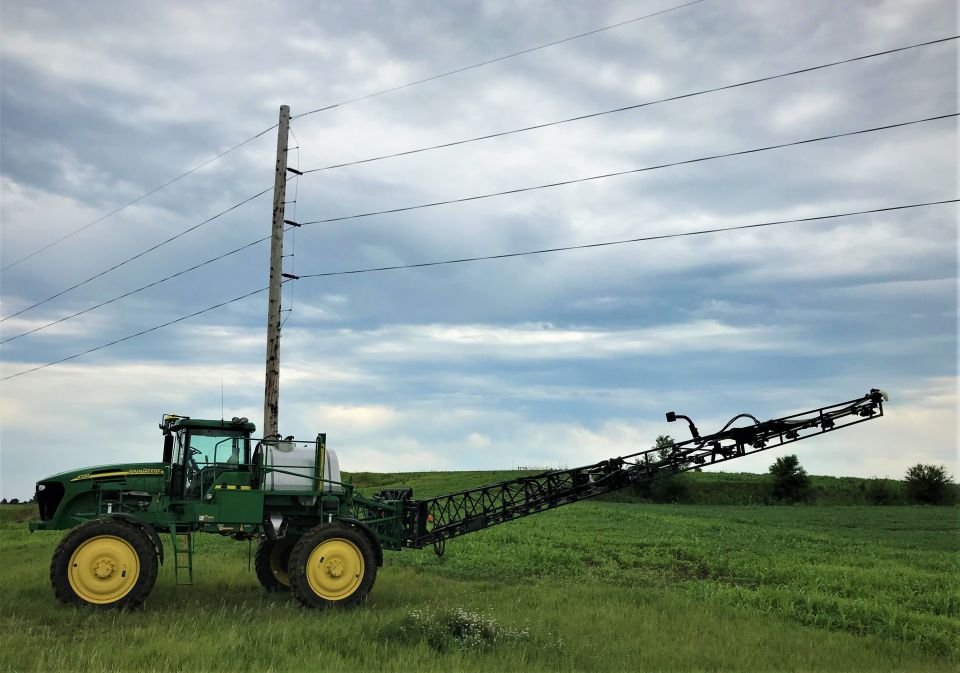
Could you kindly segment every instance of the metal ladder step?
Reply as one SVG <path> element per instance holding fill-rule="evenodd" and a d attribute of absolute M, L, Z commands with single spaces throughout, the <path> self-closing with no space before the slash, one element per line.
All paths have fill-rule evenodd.
<path fill-rule="evenodd" d="M 192 565 L 194 548 L 193 543 L 192 532 L 177 532 L 175 528 L 171 528 L 170 532 L 173 546 L 174 556 L 175 580 L 177 585 L 193 585 L 193 570 Z"/>

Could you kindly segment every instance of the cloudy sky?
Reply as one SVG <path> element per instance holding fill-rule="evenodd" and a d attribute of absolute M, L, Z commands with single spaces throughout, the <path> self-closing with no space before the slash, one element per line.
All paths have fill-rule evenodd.
<path fill-rule="evenodd" d="M 917 461 L 957 465 L 957 207 L 950 204 L 774 227 L 477 263 L 295 281 L 284 288 L 280 430 L 304 438 L 325 430 L 345 469 L 378 471 L 575 465 L 646 448 L 660 432 L 683 433 L 661 420 L 668 409 L 693 415 L 704 432 L 745 410 L 766 418 L 887 389 L 893 397 L 885 419 L 795 446 L 809 472 L 836 475 L 897 476 Z M 682 0 L 415 2 L 5 2 L 0 15 L 1 315 L 17 313 L 271 187 L 277 134 L 271 130 L 205 167 L 32 257 L 17 261 L 273 125 L 282 103 L 296 115 L 682 4 Z M 954 0 L 708 1 L 426 83 L 293 119 L 290 166 L 312 169 L 608 110 L 952 36 L 958 32 Z M 957 123 L 951 118 L 833 140 L 451 205 L 305 226 L 286 238 L 286 271 L 301 275 L 565 246 L 945 200 L 957 197 Z M 952 41 L 734 89 L 434 151 L 307 174 L 288 183 L 288 219 L 321 220 L 539 185 L 951 114 L 957 110 L 957 43 Z M 80 465 L 160 458 L 158 422 L 164 411 L 219 419 L 237 414 L 262 422 L 266 297 L 262 293 L 102 350 L 0 383 L 0 494 L 29 497 L 34 480 Z M 268 247 L 260 243 L 202 268 L 0 346 L 0 374 L 10 376 L 232 299 L 267 285 Z M 52 301 L 0 322 L 0 339 L 10 339 L 269 235 L 270 192 Z M 763 471 L 776 455 L 761 454 L 726 468 Z"/>

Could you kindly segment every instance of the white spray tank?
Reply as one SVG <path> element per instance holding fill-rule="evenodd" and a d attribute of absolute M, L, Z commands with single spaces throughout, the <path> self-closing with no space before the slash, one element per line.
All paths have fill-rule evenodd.
<path fill-rule="evenodd" d="M 278 490 L 321 491 L 325 493 L 339 493 L 341 489 L 340 482 L 341 478 L 338 458 L 333 450 L 326 448 L 325 434 L 320 433 L 315 442 L 297 442 L 290 436 L 281 441 L 266 444 L 266 458 L 265 465 L 267 469 L 265 487 L 270 490 Z"/>

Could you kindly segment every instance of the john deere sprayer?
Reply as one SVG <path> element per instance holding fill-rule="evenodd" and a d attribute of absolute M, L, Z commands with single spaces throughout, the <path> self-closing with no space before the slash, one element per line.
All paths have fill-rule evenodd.
<path fill-rule="evenodd" d="M 337 458 L 322 433 L 312 442 L 276 439 L 254 440 L 255 426 L 242 417 L 227 421 L 165 416 L 161 424 L 163 447 L 159 462 L 98 466 L 55 475 L 36 483 L 40 521 L 30 523 L 30 530 L 68 530 L 52 557 L 50 576 L 55 596 L 64 603 L 128 609 L 142 604 L 151 591 L 164 558 L 163 537 L 169 537 L 177 583 L 192 584 L 193 533 L 209 533 L 258 542 L 255 558 L 256 577 L 267 591 L 290 591 L 306 607 L 350 606 L 362 601 L 372 588 L 385 551 L 431 546 L 442 555 L 446 540 L 668 474 L 720 463 L 882 417 L 884 395 L 876 389 L 860 398 L 767 421 L 742 413 L 717 432 L 702 436 L 690 418 L 670 412 L 667 421 L 687 420 L 693 438 L 671 445 L 666 452 L 650 449 L 576 468 L 543 472 L 418 501 L 410 487 L 363 495 L 341 479 Z"/>

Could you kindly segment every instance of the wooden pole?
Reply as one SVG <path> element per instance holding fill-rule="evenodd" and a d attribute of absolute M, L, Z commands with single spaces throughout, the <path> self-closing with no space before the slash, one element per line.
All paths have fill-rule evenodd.
<path fill-rule="evenodd" d="M 285 192 L 287 165 L 287 150 L 290 107 L 283 104 L 280 108 L 277 144 L 270 263 L 270 270 L 267 327 L 266 370 L 265 378 L 263 438 L 272 438 L 278 434 L 279 387 L 279 357 L 280 339 L 282 268 Z"/>

